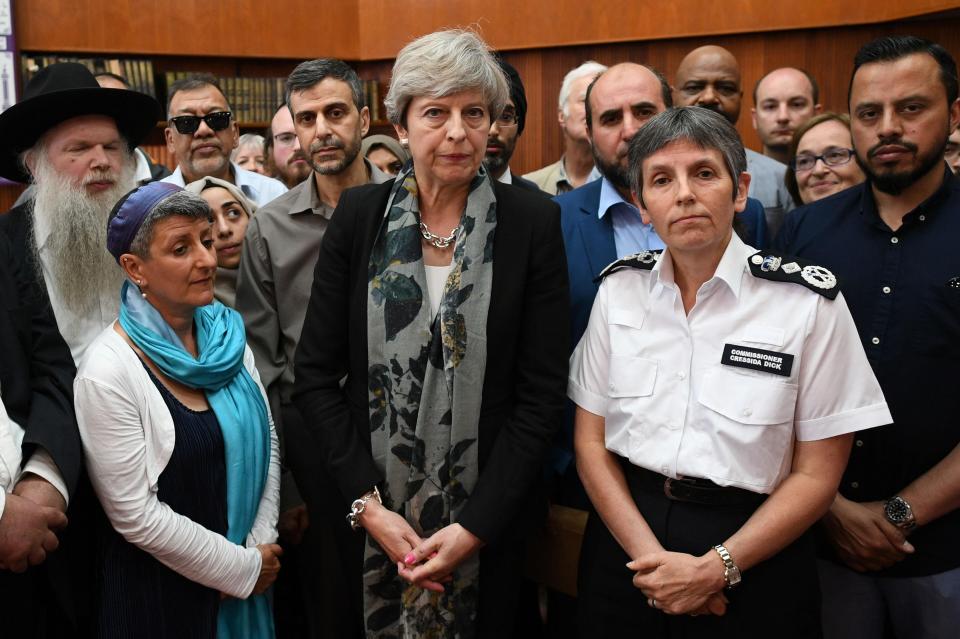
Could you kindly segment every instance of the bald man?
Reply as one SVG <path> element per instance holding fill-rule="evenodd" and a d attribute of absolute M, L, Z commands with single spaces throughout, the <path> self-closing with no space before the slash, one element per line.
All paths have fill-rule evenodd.
<path fill-rule="evenodd" d="M 819 89 L 813 77 L 803 70 L 789 67 L 775 69 L 768 73 L 757 82 L 753 95 L 755 107 L 751 109 L 753 127 L 757 132 L 763 146 L 763 154 L 784 164 L 789 161 L 789 148 L 795 131 L 811 118 L 822 110 L 819 100 Z"/>
<path fill-rule="evenodd" d="M 675 74 L 673 89 L 674 103 L 678 106 L 698 106 L 718 112 L 734 125 L 739 118 L 743 96 L 740 67 L 732 53 L 720 46 L 708 45 L 692 50 L 681 62 Z M 772 241 L 780 227 L 786 213 L 793 208 L 793 201 L 784 183 L 785 165 L 750 149 L 746 149 L 748 172 L 751 176 L 749 195 L 762 203 L 765 211 L 768 241 Z"/>

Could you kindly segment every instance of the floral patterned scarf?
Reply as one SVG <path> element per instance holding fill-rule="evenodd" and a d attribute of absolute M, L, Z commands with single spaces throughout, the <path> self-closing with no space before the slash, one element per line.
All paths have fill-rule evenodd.
<path fill-rule="evenodd" d="M 381 489 L 384 506 L 404 516 L 419 536 L 426 538 L 455 521 L 474 488 L 478 475 L 478 427 L 486 359 L 486 326 L 493 271 L 492 255 L 496 220 L 496 202 L 490 179 L 483 167 L 472 181 L 453 255 L 453 267 L 444 287 L 439 313 L 435 317 L 431 314 L 422 255 L 417 183 L 410 166 L 395 181 L 369 262 L 367 315 L 369 407 L 373 457 L 387 479 Z M 364 567 L 364 602 L 367 636 L 378 638 L 468 638 L 474 635 L 479 591 L 479 559 L 475 556 L 458 566 L 443 594 L 410 585 L 398 576 L 396 566 L 371 537 L 367 537 Z"/>

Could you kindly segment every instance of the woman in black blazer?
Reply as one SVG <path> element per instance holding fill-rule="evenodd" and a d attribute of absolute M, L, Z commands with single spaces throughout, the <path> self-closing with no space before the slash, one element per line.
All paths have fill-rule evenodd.
<path fill-rule="evenodd" d="M 363 571 L 363 607 L 367 636 L 417 635 L 442 629 L 442 636 L 509 636 L 513 627 L 523 554 L 523 536 L 546 508 L 539 486 L 542 462 L 565 402 L 568 339 L 568 282 L 557 206 L 545 198 L 491 180 L 481 165 L 491 118 L 501 111 L 507 95 L 506 82 L 485 45 L 471 32 L 449 31 L 428 35 L 408 45 L 398 56 L 387 101 L 388 114 L 402 137 L 408 139 L 413 159 L 394 182 L 351 189 L 343 194 L 324 237 L 296 361 L 295 402 L 323 452 L 321 463 L 333 479 L 350 526 L 367 532 L 363 559 L 352 549 L 356 572 Z"/>

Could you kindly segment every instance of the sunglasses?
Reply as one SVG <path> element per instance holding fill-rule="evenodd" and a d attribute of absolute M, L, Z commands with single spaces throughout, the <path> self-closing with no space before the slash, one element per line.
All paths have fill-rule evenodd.
<path fill-rule="evenodd" d="M 203 116 L 190 115 L 186 115 L 174 117 L 169 120 L 180 134 L 194 134 L 199 128 L 202 119 L 213 132 L 221 131 L 229 127 L 232 116 L 232 112 L 228 111 L 221 111 L 207 114 Z"/>

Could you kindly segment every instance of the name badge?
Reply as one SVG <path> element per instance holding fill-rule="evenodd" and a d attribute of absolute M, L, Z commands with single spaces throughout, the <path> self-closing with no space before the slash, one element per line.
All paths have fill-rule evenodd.
<path fill-rule="evenodd" d="M 731 344 L 725 344 L 721 364 L 736 367 L 770 373 L 788 378 L 791 374 L 794 356 L 790 354 Z"/>

